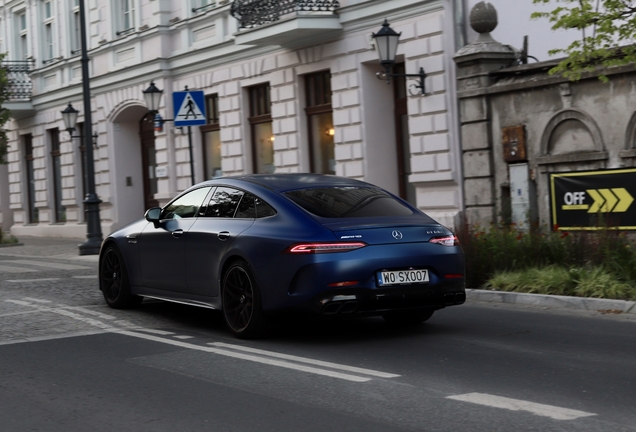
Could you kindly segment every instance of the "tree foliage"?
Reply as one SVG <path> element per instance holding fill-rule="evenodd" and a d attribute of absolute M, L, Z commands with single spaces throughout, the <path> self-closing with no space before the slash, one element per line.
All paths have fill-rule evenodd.
<path fill-rule="evenodd" d="M 567 48 L 550 50 L 550 54 L 565 54 L 566 56 L 559 64 L 550 71 L 551 74 L 559 73 L 573 81 L 580 79 L 583 73 L 594 71 L 599 66 L 608 67 L 626 65 L 636 61 L 636 47 L 633 40 L 636 35 L 636 1 L 630 0 L 532 0 L 536 4 L 557 3 L 557 8 L 547 12 L 536 12 L 532 14 L 532 18 L 548 18 L 552 24 L 552 30 L 569 29 L 576 29 L 581 31 L 581 38 L 570 44 Z M 607 81 L 607 76 L 601 75 L 602 81 Z"/>
<path fill-rule="evenodd" d="M 8 138 L 4 126 L 10 117 L 10 111 L 3 106 L 8 97 L 7 93 L 8 87 L 8 78 L 6 69 L 0 66 L 0 163 L 6 163 L 6 157 L 8 149 Z M 3 60 L 6 54 L 0 54 L 0 62 Z"/>

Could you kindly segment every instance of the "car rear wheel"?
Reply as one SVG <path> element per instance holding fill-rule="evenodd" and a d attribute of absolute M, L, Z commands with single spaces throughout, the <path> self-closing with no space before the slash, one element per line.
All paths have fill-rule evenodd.
<path fill-rule="evenodd" d="M 261 337 L 268 331 L 268 322 L 262 311 L 262 305 L 260 293 L 247 263 L 241 260 L 233 263 L 225 272 L 222 283 L 222 294 L 223 314 L 228 327 L 236 337 L 244 339 Z"/>
<path fill-rule="evenodd" d="M 384 313 L 382 316 L 387 323 L 395 325 L 415 325 L 420 324 L 426 321 L 432 317 L 434 310 L 432 309 L 415 309 L 417 310 L 394 311 Z"/>
<path fill-rule="evenodd" d="M 116 247 L 112 245 L 107 247 L 100 260 L 99 285 L 107 304 L 111 307 L 117 309 L 123 309 L 137 306 L 142 302 L 142 297 L 131 294 L 129 282 L 126 267 L 122 255 Z"/>

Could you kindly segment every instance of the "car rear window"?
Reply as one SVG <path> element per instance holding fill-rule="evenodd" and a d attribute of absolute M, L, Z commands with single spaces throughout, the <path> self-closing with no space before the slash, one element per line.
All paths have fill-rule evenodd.
<path fill-rule="evenodd" d="M 296 190 L 285 192 L 286 196 L 309 212 L 317 216 L 327 218 L 349 218 L 395 216 L 407 216 L 413 214 L 411 210 L 386 192 L 376 188 L 354 187 L 333 187 L 329 188 L 315 188 Z"/>

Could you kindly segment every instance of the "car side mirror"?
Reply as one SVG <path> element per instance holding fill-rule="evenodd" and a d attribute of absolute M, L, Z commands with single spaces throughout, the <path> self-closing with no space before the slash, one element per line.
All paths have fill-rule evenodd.
<path fill-rule="evenodd" d="M 159 223 L 162 209 L 159 207 L 152 207 L 145 212 L 145 219 L 150 222 L 152 222 L 156 225 Z"/>

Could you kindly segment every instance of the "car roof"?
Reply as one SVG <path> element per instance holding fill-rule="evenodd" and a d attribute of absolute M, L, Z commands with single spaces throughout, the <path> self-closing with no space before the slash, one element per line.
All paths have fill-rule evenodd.
<path fill-rule="evenodd" d="M 307 173 L 283 173 L 279 174 L 255 174 L 227 177 L 222 177 L 215 180 L 231 179 L 253 183 L 278 192 L 297 189 L 326 187 L 377 187 L 367 183 L 353 179 L 330 175 Z"/>

